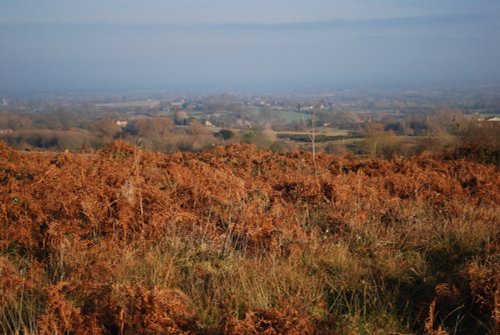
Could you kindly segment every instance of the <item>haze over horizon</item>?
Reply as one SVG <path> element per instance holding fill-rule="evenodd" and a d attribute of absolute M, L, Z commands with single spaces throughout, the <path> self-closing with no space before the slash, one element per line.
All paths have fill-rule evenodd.
<path fill-rule="evenodd" d="M 492 0 L 397 1 L 393 0 L 372 1 L 364 0 L 247 0 L 241 1 L 219 0 L 147 0 L 139 2 L 131 0 L 84 1 L 51 0 L 41 1 L 31 0 L 21 1 L 7 0 L 0 3 L 0 92 L 96 90 L 147 88 L 156 89 L 239 90 L 271 90 L 359 86 L 398 85 L 492 83 L 500 83 L 500 2 Z"/>

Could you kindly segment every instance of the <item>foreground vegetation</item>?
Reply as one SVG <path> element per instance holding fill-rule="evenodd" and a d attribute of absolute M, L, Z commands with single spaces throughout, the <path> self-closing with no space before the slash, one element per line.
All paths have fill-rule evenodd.
<path fill-rule="evenodd" d="M 118 141 L 94 154 L 19 152 L 0 144 L 0 332 L 7 334 L 464 334 L 497 334 L 500 328 L 499 218 L 500 174 L 497 165 L 485 165 L 463 160 L 442 160 L 425 154 L 406 160 L 366 160 L 322 154 L 314 156 L 306 152 L 279 154 L 257 150 L 255 146 L 218 147 L 198 153 L 161 154 L 142 150 Z"/>

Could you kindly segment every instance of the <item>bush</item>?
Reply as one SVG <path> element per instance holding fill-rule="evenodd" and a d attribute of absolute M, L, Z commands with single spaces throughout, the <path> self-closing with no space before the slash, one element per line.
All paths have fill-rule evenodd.
<path fill-rule="evenodd" d="M 488 163 L 500 165 L 500 124 L 497 122 L 491 122 L 486 121 L 482 122 L 471 122 L 463 131 L 460 136 L 458 146 L 449 156 L 456 158 L 466 158 L 483 163 Z"/>
<path fill-rule="evenodd" d="M 222 140 L 226 141 L 234 137 L 235 135 L 233 131 L 226 129 L 222 129 L 214 135 L 216 136 L 216 137 Z"/>

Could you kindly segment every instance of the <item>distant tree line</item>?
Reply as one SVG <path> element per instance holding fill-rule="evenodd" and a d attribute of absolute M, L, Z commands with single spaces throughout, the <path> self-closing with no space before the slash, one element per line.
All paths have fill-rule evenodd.
<path fill-rule="evenodd" d="M 468 158 L 489 163 L 500 164 L 500 135 L 499 122 L 478 121 L 474 115 L 465 115 L 456 109 L 444 108 L 435 111 L 395 114 L 375 113 L 368 115 L 338 109 L 316 110 L 314 119 L 304 114 L 304 118 L 299 120 L 284 120 L 278 111 L 264 107 L 257 113 L 245 112 L 244 106 L 230 99 L 225 104 L 218 101 L 206 101 L 207 110 L 214 112 L 232 109 L 213 122 L 218 128 L 206 127 L 182 109 L 176 110 L 172 116 L 158 116 L 135 115 L 124 120 L 121 113 L 98 114 L 86 111 L 82 113 L 61 108 L 42 112 L 6 111 L 0 112 L 0 138 L 9 145 L 20 149 L 75 150 L 96 149 L 117 139 L 125 140 L 148 149 L 165 152 L 184 151 L 197 151 L 218 144 L 245 143 L 254 144 L 263 149 L 286 152 L 311 149 L 311 129 L 325 126 L 349 130 L 351 135 L 341 136 L 317 134 L 314 138 L 318 145 L 318 150 L 333 153 L 344 153 L 348 151 L 369 157 L 408 157 L 425 151 L 442 154 L 451 158 Z M 238 124 L 239 130 L 229 127 Z"/>

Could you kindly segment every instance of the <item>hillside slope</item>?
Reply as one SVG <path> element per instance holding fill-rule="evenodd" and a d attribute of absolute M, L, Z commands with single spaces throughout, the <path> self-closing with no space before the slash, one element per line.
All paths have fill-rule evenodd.
<path fill-rule="evenodd" d="M 360 160 L 323 154 L 316 157 L 316 165 L 309 153 L 282 155 L 257 150 L 254 146 L 219 147 L 200 153 L 159 154 L 117 142 L 94 154 L 50 153 L 22 153 L 0 146 L 0 333 L 73 334 L 377 334 L 418 332 L 441 335 L 440 328 L 454 334 L 494 334 L 500 327 L 499 252 L 500 174 L 497 166 L 462 161 L 442 161 L 425 155 L 409 160 Z"/>

